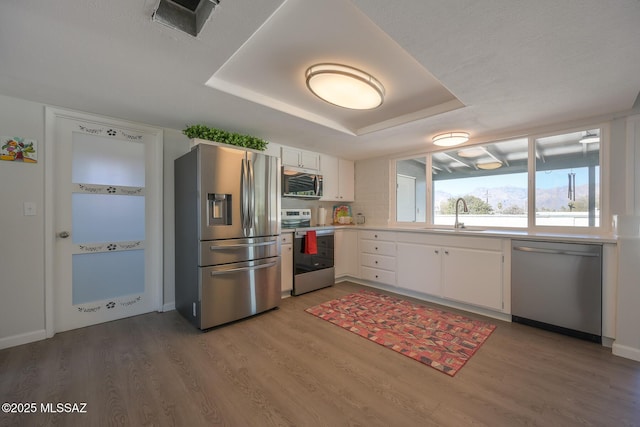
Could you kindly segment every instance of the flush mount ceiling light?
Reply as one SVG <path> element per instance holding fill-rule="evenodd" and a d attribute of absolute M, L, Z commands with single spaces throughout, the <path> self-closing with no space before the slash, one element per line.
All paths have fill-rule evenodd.
<path fill-rule="evenodd" d="M 600 138 L 598 135 L 589 133 L 590 132 L 586 132 L 586 135 L 582 137 L 579 141 L 581 143 L 586 144 L 600 142 Z"/>
<path fill-rule="evenodd" d="M 461 157 L 470 158 L 479 157 L 484 155 L 488 152 L 483 148 L 485 147 L 470 147 L 472 148 L 467 148 L 459 151 L 458 150 L 457 155 Z"/>
<path fill-rule="evenodd" d="M 476 165 L 479 169 L 488 170 L 492 170 L 500 168 L 502 166 L 502 162 L 498 161 L 494 161 L 490 162 L 478 163 Z"/>
<path fill-rule="evenodd" d="M 435 145 L 448 147 L 458 145 L 468 141 L 469 139 L 469 133 L 465 132 L 449 132 L 434 136 L 432 140 Z"/>
<path fill-rule="evenodd" d="M 361 110 L 372 109 L 381 105 L 384 100 L 385 91 L 383 86 L 377 79 L 365 72 L 352 67 L 336 64 L 323 63 L 314 65 L 308 68 L 305 73 L 307 86 L 311 92 L 321 99 L 331 104 L 345 108 Z"/>

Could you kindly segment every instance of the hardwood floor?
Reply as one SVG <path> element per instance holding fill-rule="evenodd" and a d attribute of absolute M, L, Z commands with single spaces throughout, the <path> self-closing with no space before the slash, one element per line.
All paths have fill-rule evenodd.
<path fill-rule="evenodd" d="M 279 309 L 201 334 L 175 312 L 154 313 L 59 334 L 55 338 L 0 351 L 0 402 L 37 403 L 36 414 L 0 414 L 0 426 L 89 426 L 116 425 L 139 426 L 458 426 L 467 425 L 508 426 L 526 425 L 553 426 L 591 425 L 596 426 L 640 426 L 640 363 L 613 356 L 609 348 L 525 326 L 464 314 L 498 324 L 496 331 L 454 378 L 305 313 L 303 309 L 363 288 L 353 283 L 342 283 L 330 288 L 283 300 Z M 41 413 L 39 404 L 86 402 L 86 413 Z"/>

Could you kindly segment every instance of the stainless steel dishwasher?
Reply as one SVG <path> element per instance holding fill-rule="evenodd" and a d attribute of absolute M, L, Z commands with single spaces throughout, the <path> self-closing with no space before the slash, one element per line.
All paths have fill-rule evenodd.
<path fill-rule="evenodd" d="M 602 327 L 602 246 L 595 244 L 581 244 L 540 241 L 524 241 L 512 240 L 512 267 L 511 276 L 512 298 L 512 321 L 522 323 L 601 343 Z"/>

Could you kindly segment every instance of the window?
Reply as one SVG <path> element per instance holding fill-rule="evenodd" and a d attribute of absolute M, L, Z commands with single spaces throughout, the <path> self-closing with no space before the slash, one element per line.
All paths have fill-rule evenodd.
<path fill-rule="evenodd" d="M 424 223 L 426 220 L 426 196 L 427 192 L 426 165 L 426 156 L 412 159 L 400 160 L 396 162 L 396 218 L 398 222 L 420 222 Z"/>
<path fill-rule="evenodd" d="M 469 227 L 545 228 L 558 227 L 574 227 L 595 228 L 601 226 L 601 128 L 593 128 L 549 136 L 522 138 L 452 149 L 395 161 L 396 191 L 395 217 L 397 223 L 421 223 L 435 225 L 454 226 L 456 201 L 463 197 L 470 212 L 461 214 L 459 220 Z"/>
<path fill-rule="evenodd" d="M 600 223 L 600 205 L 599 201 L 600 185 L 600 129 L 589 130 L 535 139 L 536 166 L 535 179 L 535 226 L 588 227 L 598 227 Z"/>
<path fill-rule="evenodd" d="M 432 154 L 432 179 L 433 223 L 437 225 L 453 225 L 455 221 L 455 204 L 457 199 L 462 197 L 466 201 L 469 211 L 462 220 L 466 226 L 517 227 L 527 227 L 528 196 L 527 183 L 528 157 L 528 140 L 524 138 L 479 146 L 465 147 L 454 150 Z"/>

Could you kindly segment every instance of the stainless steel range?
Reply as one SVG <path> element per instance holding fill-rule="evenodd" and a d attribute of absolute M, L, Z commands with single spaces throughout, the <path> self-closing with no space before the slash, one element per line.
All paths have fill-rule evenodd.
<path fill-rule="evenodd" d="M 310 227 L 311 219 L 311 209 L 281 209 L 281 227 L 284 229 L 293 229 L 297 228 Z"/>
<path fill-rule="evenodd" d="M 294 252 L 293 256 L 294 268 L 294 282 L 292 295 L 299 295 L 333 285 L 335 281 L 334 262 L 334 232 L 332 227 L 311 227 L 311 209 L 281 209 L 282 228 L 295 229 L 294 236 Z M 307 242 L 309 238 L 315 240 L 315 253 L 309 253 Z"/>

